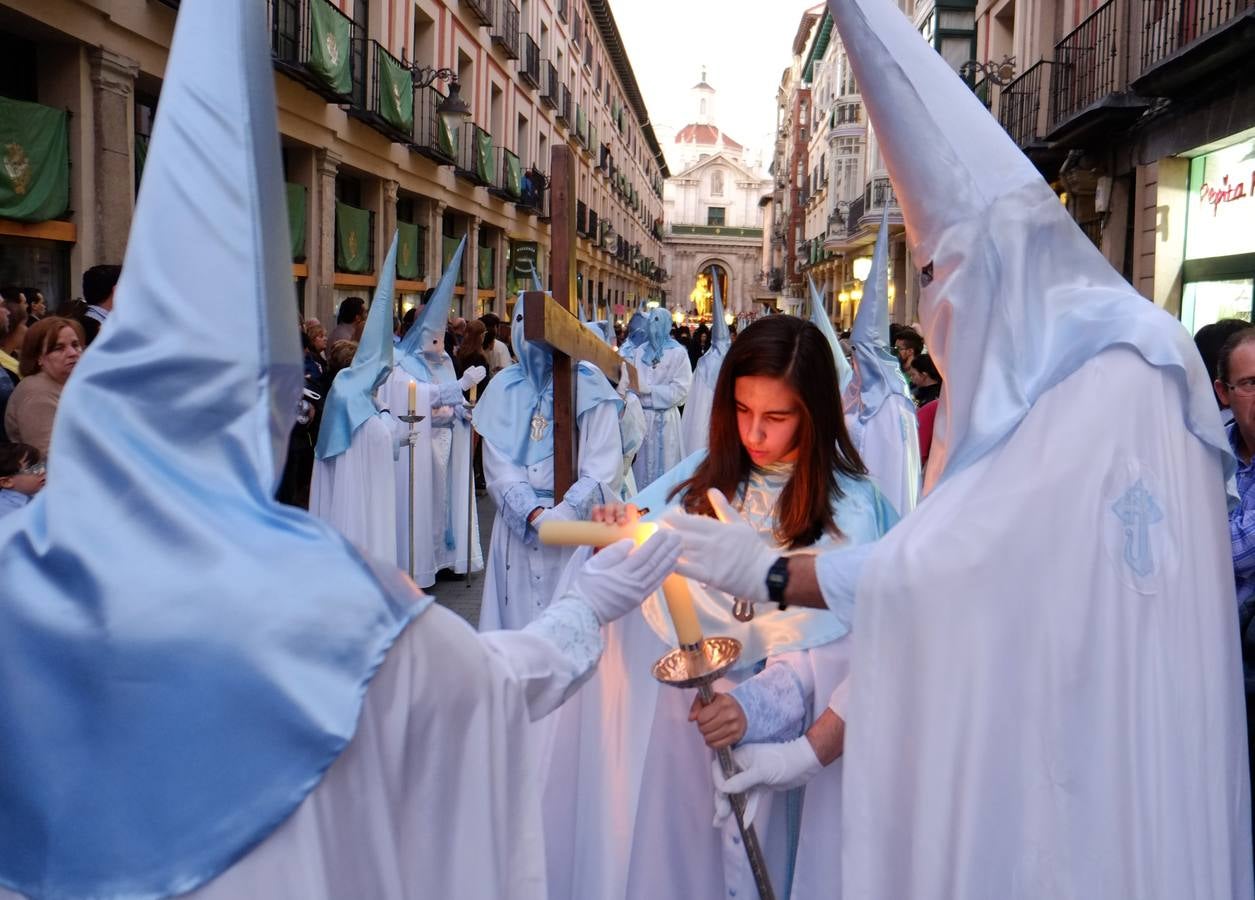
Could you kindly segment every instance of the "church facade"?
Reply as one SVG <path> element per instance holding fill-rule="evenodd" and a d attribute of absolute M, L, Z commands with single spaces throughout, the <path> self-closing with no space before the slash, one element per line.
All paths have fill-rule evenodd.
<path fill-rule="evenodd" d="M 695 119 L 677 133 L 668 153 L 679 173 L 665 181 L 663 203 L 667 226 L 663 252 L 668 279 L 666 289 L 670 307 L 708 318 L 713 291 L 711 277 L 718 277 L 726 309 L 734 315 L 748 313 L 759 303 L 774 303 L 774 296 L 763 291 L 760 278 L 763 217 L 760 199 L 770 191 L 771 182 L 754 171 L 746 160 L 745 148 L 715 125 L 716 92 L 703 73 L 700 82 L 692 88 Z"/>

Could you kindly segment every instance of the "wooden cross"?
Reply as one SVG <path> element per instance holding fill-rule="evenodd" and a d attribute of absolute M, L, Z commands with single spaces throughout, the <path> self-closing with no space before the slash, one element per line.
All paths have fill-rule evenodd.
<path fill-rule="evenodd" d="M 614 383 L 619 379 L 623 360 L 613 348 L 593 335 L 579 320 L 575 312 L 577 292 L 576 157 L 567 144 L 557 144 L 552 148 L 551 187 L 551 259 L 552 297 L 542 292 L 524 293 L 524 335 L 527 340 L 542 342 L 553 351 L 554 433 L 554 498 L 559 502 L 578 474 L 575 390 L 575 367 L 580 360 L 594 365 Z M 634 367 L 628 364 L 629 385 L 635 389 L 639 384 Z"/>

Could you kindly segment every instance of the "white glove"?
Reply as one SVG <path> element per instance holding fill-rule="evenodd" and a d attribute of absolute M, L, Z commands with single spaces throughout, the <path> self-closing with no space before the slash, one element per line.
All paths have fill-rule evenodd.
<path fill-rule="evenodd" d="M 671 573 L 678 558 L 680 546 L 677 537 L 661 530 L 636 549 L 633 540 L 626 539 L 612 544 L 590 558 L 574 576 L 570 589 L 590 606 L 601 623 L 605 625 L 638 607 L 642 601 L 660 588 L 665 577 Z"/>
<path fill-rule="evenodd" d="M 636 365 L 637 380 L 637 386 L 633 391 L 640 396 L 646 396 L 652 392 L 652 371 L 649 366 L 641 365 Z"/>
<path fill-rule="evenodd" d="M 621 399 L 626 397 L 629 389 L 629 381 L 627 363 L 622 361 L 620 368 L 620 373 L 619 378 L 615 386 L 616 391 Z"/>
<path fill-rule="evenodd" d="M 732 812 L 728 794 L 747 793 L 747 799 L 744 819 L 748 825 L 756 813 L 763 790 L 786 791 L 804 785 L 823 769 L 807 737 L 803 736 L 789 742 L 748 744 L 734 750 L 733 757 L 741 771 L 725 780 L 717 757 L 712 763 L 712 772 L 715 788 L 715 827 L 720 827 Z"/>
<path fill-rule="evenodd" d="M 402 434 L 400 445 L 412 447 L 417 446 L 418 442 L 418 431 L 408 430 Z"/>
<path fill-rule="evenodd" d="M 485 368 L 481 366 L 473 366 L 465 370 L 458 383 L 462 390 L 466 391 L 483 381 L 486 376 L 487 372 Z"/>
<path fill-rule="evenodd" d="M 681 559 L 675 570 L 680 574 L 751 602 L 766 602 L 768 598 L 766 579 L 768 571 L 780 554 L 766 543 L 754 528 L 740 519 L 718 489 L 709 489 L 708 495 L 715 510 L 723 521 L 677 512 L 669 513 L 663 520 L 680 538 L 682 544 Z"/>

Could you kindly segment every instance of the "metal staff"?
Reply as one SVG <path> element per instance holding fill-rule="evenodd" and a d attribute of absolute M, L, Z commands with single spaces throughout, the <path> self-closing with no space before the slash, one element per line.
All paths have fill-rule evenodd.
<path fill-rule="evenodd" d="M 414 527 L 415 516 L 414 507 L 415 473 L 415 436 L 417 423 L 426 417 L 416 415 L 416 384 L 411 380 L 409 395 L 409 410 L 407 415 L 399 416 L 400 420 L 407 423 L 410 429 L 408 491 L 408 575 L 413 581 L 415 574 Z"/>
<path fill-rule="evenodd" d="M 472 574 L 473 544 L 475 503 L 475 479 L 474 466 L 475 432 L 469 419 L 467 425 L 469 433 L 468 442 L 469 451 L 468 464 L 467 544 L 466 569 L 466 583 L 470 583 Z M 478 385 L 472 385 L 469 390 L 470 395 L 467 404 L 467 409 L 473 409 L 477 394 Z"/>
<path fill-rule="evenodd" d="M 729 670 L 739 657 L 741 650 L 740 641 L 727 637 L 704 638 L 700 645 L 683 646 L 670 652 L 655 663 L 652 671 L 655 678 L 662 683 L 681 688 L 696 687 L 704 706 L 714 700 L 711 684 Z M 740 793 L 729 796 L 749 865 L 761 900 L 776 900 L 760 844 L 753 825 L 745 821 L 746 794 Z M 740 771 L 729 747 L 716 751 L 724 777 L 728 779 Z"/>

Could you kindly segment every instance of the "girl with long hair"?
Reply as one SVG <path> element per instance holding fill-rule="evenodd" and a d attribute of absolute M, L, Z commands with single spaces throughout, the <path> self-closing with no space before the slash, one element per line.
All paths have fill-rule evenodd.
<path fill-rule="evenodd" d="M 849 649 L 845 626 L 827 610 L 734 608 L 735 598 L 689 582 L 704 635 L 737 638 L 743 651 L 731 674 L 716 685 L 721 694 L 708 710 L 698 707 L 689 693 L 659 686 L 650 673 L 652 664 L 677 644 L 660 594 L 606 631 L 607 647 L 598 673 L 556 720 L 551 766 L 545 789 L 551 896 L 613 898 L 754 896 L 754 887 L 734 822 L 711 828 L 713 747 L 796 738 L 794 731 L 818 720 L 848 672 Z M 772 316 L 751 324 L 729 348 L 714 390 L 707 451 L 692 455 L 637 497 L 631 506 L 603 506 L 593 517 L 628 524 L 646 509 L 651 520 L 676 507 L 698 514 L 740 515 L 785 554 L 813 552 L 877 539 L 894 523 L 896 516 L 870 481 L 844 427 L 832 353 L 816 326 L 791 316 Z M 805 844 L 798 846 L 799 827 L 828 841 L 839 822 L 840 766 L 831 766 L 809 786 L 804 820 L 798 797 L 774 805 L 763 797 L 755 820 L 779 897 L 788 897 Z M 730 500 L 730 510 L 715 508 L 714 489 Z M 827 846 L 827 859 L 840 850 Z"/>

